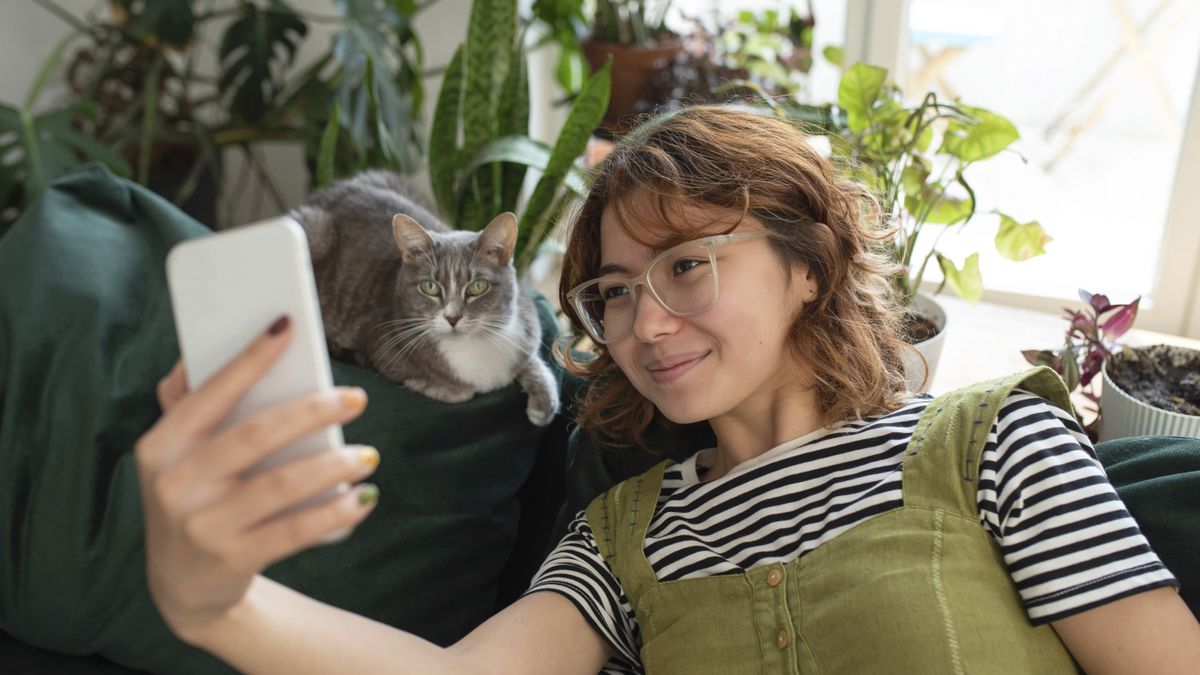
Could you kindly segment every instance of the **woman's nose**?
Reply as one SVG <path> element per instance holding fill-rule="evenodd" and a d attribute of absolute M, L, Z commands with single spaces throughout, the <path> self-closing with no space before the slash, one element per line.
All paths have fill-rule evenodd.
<path fill-rule="evenodd" d="M 639 286 L 634 292 L 634 316 L 633 333 L 640 340 L 644 342 L 652 342 L 677 331 L 683 320 L 669 313 L 645 286 Z"/>

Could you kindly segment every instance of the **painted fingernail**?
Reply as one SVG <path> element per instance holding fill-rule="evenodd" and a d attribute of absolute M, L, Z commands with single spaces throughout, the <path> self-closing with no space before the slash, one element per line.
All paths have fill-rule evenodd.
<path fill-rule="evenodd" d="M 364 468 L 374 469 L 380 464 L 380 455 L 377 449 L 371 446 L 360 446 L 357 452 L 359 464 Z"/>
<path fill-rule="evenodd" d="M 379 494 L 379 489 L 375 484 L 365 483 L 361 485 L 358 497 L 358 501 L 360 505 L 365 506 L 370 505 L 377 501 Z"/>
<path fill-rule="evenodd" d="M 339 390 L 339 396 L 343 407 L 348 410 L 359 410 L 366 406 L 367 399 L 366 392 L 360 388 L 354 387 Z"/>
<path fill-rule="evenodd" d="M 288 316 L 285 315 L 278 318 L 268 329 L 267 333 L 271 336 L 277 336 L 283 332 L 288 327 L 290 320 Z"/>

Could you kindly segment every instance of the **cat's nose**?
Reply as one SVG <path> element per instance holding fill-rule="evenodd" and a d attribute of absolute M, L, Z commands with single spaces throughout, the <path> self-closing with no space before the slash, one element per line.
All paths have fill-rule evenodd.
<path fill-rule="evenodd" d="M 446 314 L 444 317 L 450 325 L 452 327 L 456 326 L 461 318 L 460 316 Z"/>

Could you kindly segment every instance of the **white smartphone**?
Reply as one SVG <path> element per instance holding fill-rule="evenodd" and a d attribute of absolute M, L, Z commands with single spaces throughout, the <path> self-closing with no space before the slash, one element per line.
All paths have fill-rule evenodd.
<path fill-rule="evenodd" d="M 235 406 L 221 428 L 227 428 L 269 408 L 308 394 L 330 391 L 334 386 L 327 352 L 317 292 L 305 235 L 298 223 L 285 216 L 178 243 L 168 254 L 166 272 L 181 355 L 190 388 L 200 387 L 281 316 L 289 316 L 294 334 L 284 354 Z M 284 447 L 244 474 L 246 478 L 298 457 L 344 447 L 341 425 L 330 425 Z M 320 503 L 349 488 L 345 484 L 297 505 L 297 509 Z"/>

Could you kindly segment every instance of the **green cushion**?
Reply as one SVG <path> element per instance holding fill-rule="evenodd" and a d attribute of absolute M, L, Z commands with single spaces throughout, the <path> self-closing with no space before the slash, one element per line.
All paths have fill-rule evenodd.
<path fill-rule="evenodd" d="M 1180 582 L 1180 594 L 1195 615 L 1200 618 L 1200 439 L 1166 436 L 1143 436 L 1119 439 L 1097 444 L 1095 450 L 1110 480 L 1154 550 Z"/>
<path fill-rule="evenodd" d="M 131 447 L 159 415 L 153 389 L 178 356 L 164 276 L 164 257 L 173 243 L 209 232 L 154 194 L 94 165 L 54 183 L 0 242 L 0 630 L 45 649 L 76 654 L 97 653 L 134 668 L 173 674 L 227 672 L 215 660 L 174 640 L 157 614 L 145 589 L 141 514 Z M 270 568 L 268 575 L 312 596 L 448 645 L 493 612 L 500 574 L 516 536 L 519 491 L 532 469 L 544 431 L 529 424 L 525 414 L 526 396 L 514 385 L 459 405 L 436 403 L 357 366 L 336 362 L 333 376 L 338 383 L 365 387 L 372 402 L 364 415 L 346 427 L 346 441 L 377 445 L 384 459 L 374 479 L 382 491 L 378 508 L 347 542 L 306 552 Z M 546 338 L 543 357 L 556 333 L 551 307 L 541 298 L 537 299 Z"/>

